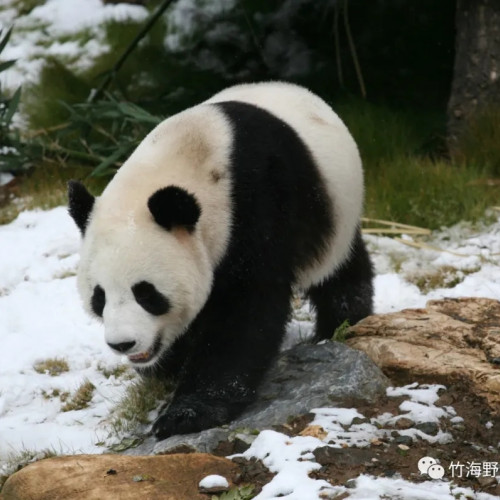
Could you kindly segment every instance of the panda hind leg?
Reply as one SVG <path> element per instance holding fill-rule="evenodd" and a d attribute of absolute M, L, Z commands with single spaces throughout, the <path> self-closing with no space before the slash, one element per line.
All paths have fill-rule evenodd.
<path fill-rule="evenodd" d="M 314 285 L 306 291 L 306 295 L 310 300 L 316 312 L 316 318 L 315 341 L 332 338 L 335 331 L 346 320 L 352 325 L 356 323 L 373 312 L 373 270 L 369 255 L 362 239 L 360 229 L 356 233 L 351 254 L 347 261 L 333 274 L 318 285 Z"/>

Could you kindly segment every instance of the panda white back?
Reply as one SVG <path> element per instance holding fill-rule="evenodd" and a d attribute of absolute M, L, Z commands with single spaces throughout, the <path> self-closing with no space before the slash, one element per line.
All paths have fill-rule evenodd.
<path fill-rule="evenodd" d="M 335 224 L 335 232 L 330 241 L 329 250 L 321 261 L 316 261 L 305 267 L 300 274 L 297 286 L 306 290 L 312 284 L 320 282 L 334 271 L 345 259 L 349 252 L 354 233 L 362 212 L 364 189 L 361 159 L 355 142 L 341 119 L 323 100 L 305 88 L 285 82 L 268 82 L 266 83 L 241 84 L 222 91 L 205 102 L 212 103 L 231 101 L 239 101 L 257 106 L 268 111 L 292 127 L 308 148 L 313 157 L 333 204 Z"/>

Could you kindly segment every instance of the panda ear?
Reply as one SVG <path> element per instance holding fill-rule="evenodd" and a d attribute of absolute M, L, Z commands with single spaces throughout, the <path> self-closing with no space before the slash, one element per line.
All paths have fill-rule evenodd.
<path fill-rule="evenodd" d="M 95 197 L 88 192 L 84 185 L 77 181 L 68 181 L 68 188 L 69 213 L 84 236 L 89 218 L 95 202 Z"/>
<path fill-rule="evenodd" d="M 201 210 L 198 202 L 195 197 L 184 189 L 176 186 L 170 186 L 160 189 L 150 196 L 148 203 L 148 207 L 155 221 L 165 229 L 170 230 L 176 227 L 183 227 L 191 233 L 194 229 L 196 224 L 201 214 Z"/>

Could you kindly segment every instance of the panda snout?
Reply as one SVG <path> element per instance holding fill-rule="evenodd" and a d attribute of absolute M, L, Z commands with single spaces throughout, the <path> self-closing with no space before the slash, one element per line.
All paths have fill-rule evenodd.
<path fill-rule="evenodd" d="M 113 343 L 107 342 L 109 343 L 107 343 L 109 347 L 121 353 L 125 353 L 129 351 L 136 345 L 136 341 L 127 341 L 129 342 Z"/>

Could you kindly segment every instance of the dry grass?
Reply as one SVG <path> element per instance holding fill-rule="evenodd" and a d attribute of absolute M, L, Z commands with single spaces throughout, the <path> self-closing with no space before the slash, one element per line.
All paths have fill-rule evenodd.
<path fill-rule="evenodd" d="M 171 396 L 175 385 L 166 383 L 162 380 L 154 378 L 141 378 L 128 387 L 125 395 L 114 410 L 111 426 L 118 432 L 134 431 L 140 425 L 145 425 L 149 423 L 149 413 L 153 410 L 157 408 L 160 402 L 166 402 Z"/>
<path fill-rule="evenodd" d="M 453 288 L 464 280 L 466 276 L 478 271 L 479 269 L 460 270 L 452 266 L 443 266 L 435 270 L 421 273 L 416 273 L 406 277 L 406 280 L 416 285 L 422 293 L 426 294 L 433 290 L 441 288 Z"/>
<path fill-rule="evenodd" d="M 88 407 L 95 391 L 95 387 L 90 381 L 86 380 L 80 386 L 64 405 L 62 406 L 61 411 L 66 412 L 76 410 L 80 410 Z"/>
<path fill-rule="evenodd" d="M 69 366 L 66 360 L 59 358 L 50 358 L 39 362 L 34 365 L 34 370 L 38 373 L 43 374 L 47 374 L 51 376 L 57 376 L 65 372 L 69 372 Z"/>
<path fill-rule="evenodd" d="M 16 179 L 15 184 L 10 190 L 10 198 L 9 202 L 0 207 L 0 224 L 6 224 L 12 221 L 24 210 L 41 209 L 45 210 L 67 204 L 67 182 L 72 179 L 83 180 L 90 190 L 95 194 L 99 194 L 105 186 L 106 180 L 86 177 L 90 174 L 90 169 L 83 167 L 63 167 L 50 163 L 35 167 L 31 173 L 20 176 Z"/>

